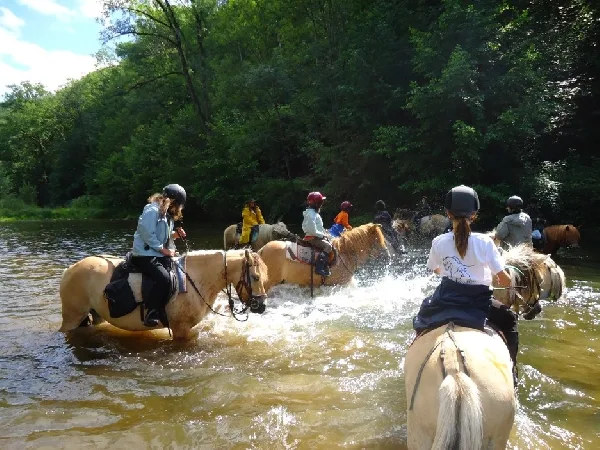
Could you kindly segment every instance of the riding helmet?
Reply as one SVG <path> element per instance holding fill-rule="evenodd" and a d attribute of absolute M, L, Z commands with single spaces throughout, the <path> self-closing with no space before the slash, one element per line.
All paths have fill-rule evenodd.
<path fill-rule="evenodd" d="M 326 198 L 326 197 L 321 194 L 320 192 L 316 191 L 314 192 L 310 192 L 307 197 L 307 201 L 309 205 L 321 205 Z"/>
<path fill-rule="evenodd" d="M 378 211 L 382 211 L 386 210 L 386 206 L 383 200 L 378 200 L 375 204 L 375 206 Z"/>
<path fill-rule="evenodd" d="M 345 201 L 341 203 L 341 210 L 343 210 L 345 211 L 349 209 L 353 206 L 350 201 Z"/>
<path fill-rule="evenodd" d="M 507 207 L 511 208 L 512 209 L 519 209 L 523 207 L 523 200 L 518 196 L 512 196 L 507 199 L 506 203 Z"/>
<path fill-rule="evenodd" d="M 445 202 L 445 208 L 456 217 L 468 217 L 479 210 L 480 206 L 478 195 L 475 190 L 470 187 L 464 185 L 460 185 L 451 189 L 446 195 Z"/>
<path fill-rule="evenodd" d="M 183 187 L 178 184 L 169 184 L 163 188 L 163 196 L 164 196 L 173 200 L 179 205 L 183 206 L 186 201 L 186 192 Z"/>

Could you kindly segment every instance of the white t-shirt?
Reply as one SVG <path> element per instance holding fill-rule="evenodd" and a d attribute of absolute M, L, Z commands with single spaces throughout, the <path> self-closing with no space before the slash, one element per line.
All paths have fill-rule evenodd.
<path fill-rule="evenodd" d="M 470 233 L 467 250 L 464 259 L 460 257 L 455 245 L 453 232 L 449 232 L 438 236 L 432 242 L 427 267 L 432 270 L 440 268 L 440 275 L 462 284 L 491 286 L 492 282 L 492 275 L 504 270 L 504 261 L 493 241 L 489 236 L 479 233 Z"/>

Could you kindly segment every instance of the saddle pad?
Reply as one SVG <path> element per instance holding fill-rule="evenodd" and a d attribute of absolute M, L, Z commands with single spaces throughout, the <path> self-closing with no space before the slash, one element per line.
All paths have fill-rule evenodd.
<path fill-rule="evenodd" d="M 173 258 L 174 265 L 175 265 L 178 282 L 178 290 L 181 294 L 187 292 L 186 277 L 185 272 L 187 272 L 186 265 L 186 255 L 177 258 Z"/>
<path fill-rule="evenodd" d="M 311 264 L 311 258 L 312 254 L 315 250 L 311 247 L 301 246 L 294 242 L 286 241 L 286 258 L 293 261 Z M 316 259 L 316 253 L 315 256 Z"/>

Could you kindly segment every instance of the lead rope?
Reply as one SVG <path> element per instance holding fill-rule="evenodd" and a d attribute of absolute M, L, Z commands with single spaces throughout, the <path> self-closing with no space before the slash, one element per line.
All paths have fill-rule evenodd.
<path fill-rule="evenodd" d="M 249 306 L 247 305 L 240 311 L 236 311 L 234 305 L 231 288 L 232 283 L 228 283 L 227 258 L 227 251 L 224 251 L 223 254 L 224 267 L 226 288 L 222 291 L 228 296 L 228 303 L 231 313 L 235 320 L 242 322 L 246 322 L 249 318 L 249 314 L 247 311 Z M 245 319 L 240 319 L 236 316 L 246 313 Z M 245 271 L 245 270 L 243 267 L 240 282 L 241 284 Z M 244 263 L 242 263 L 244 267 Z"/>

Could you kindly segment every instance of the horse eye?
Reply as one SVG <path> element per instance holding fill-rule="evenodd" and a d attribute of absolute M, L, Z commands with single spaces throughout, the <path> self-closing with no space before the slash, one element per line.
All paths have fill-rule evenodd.
<path fill-rule="evenodd" d="M 253 280 L 257 282 L 260 280 L 260 276 L 256 274 L 255 274 L 253 275 L 252 276 Z"/>

